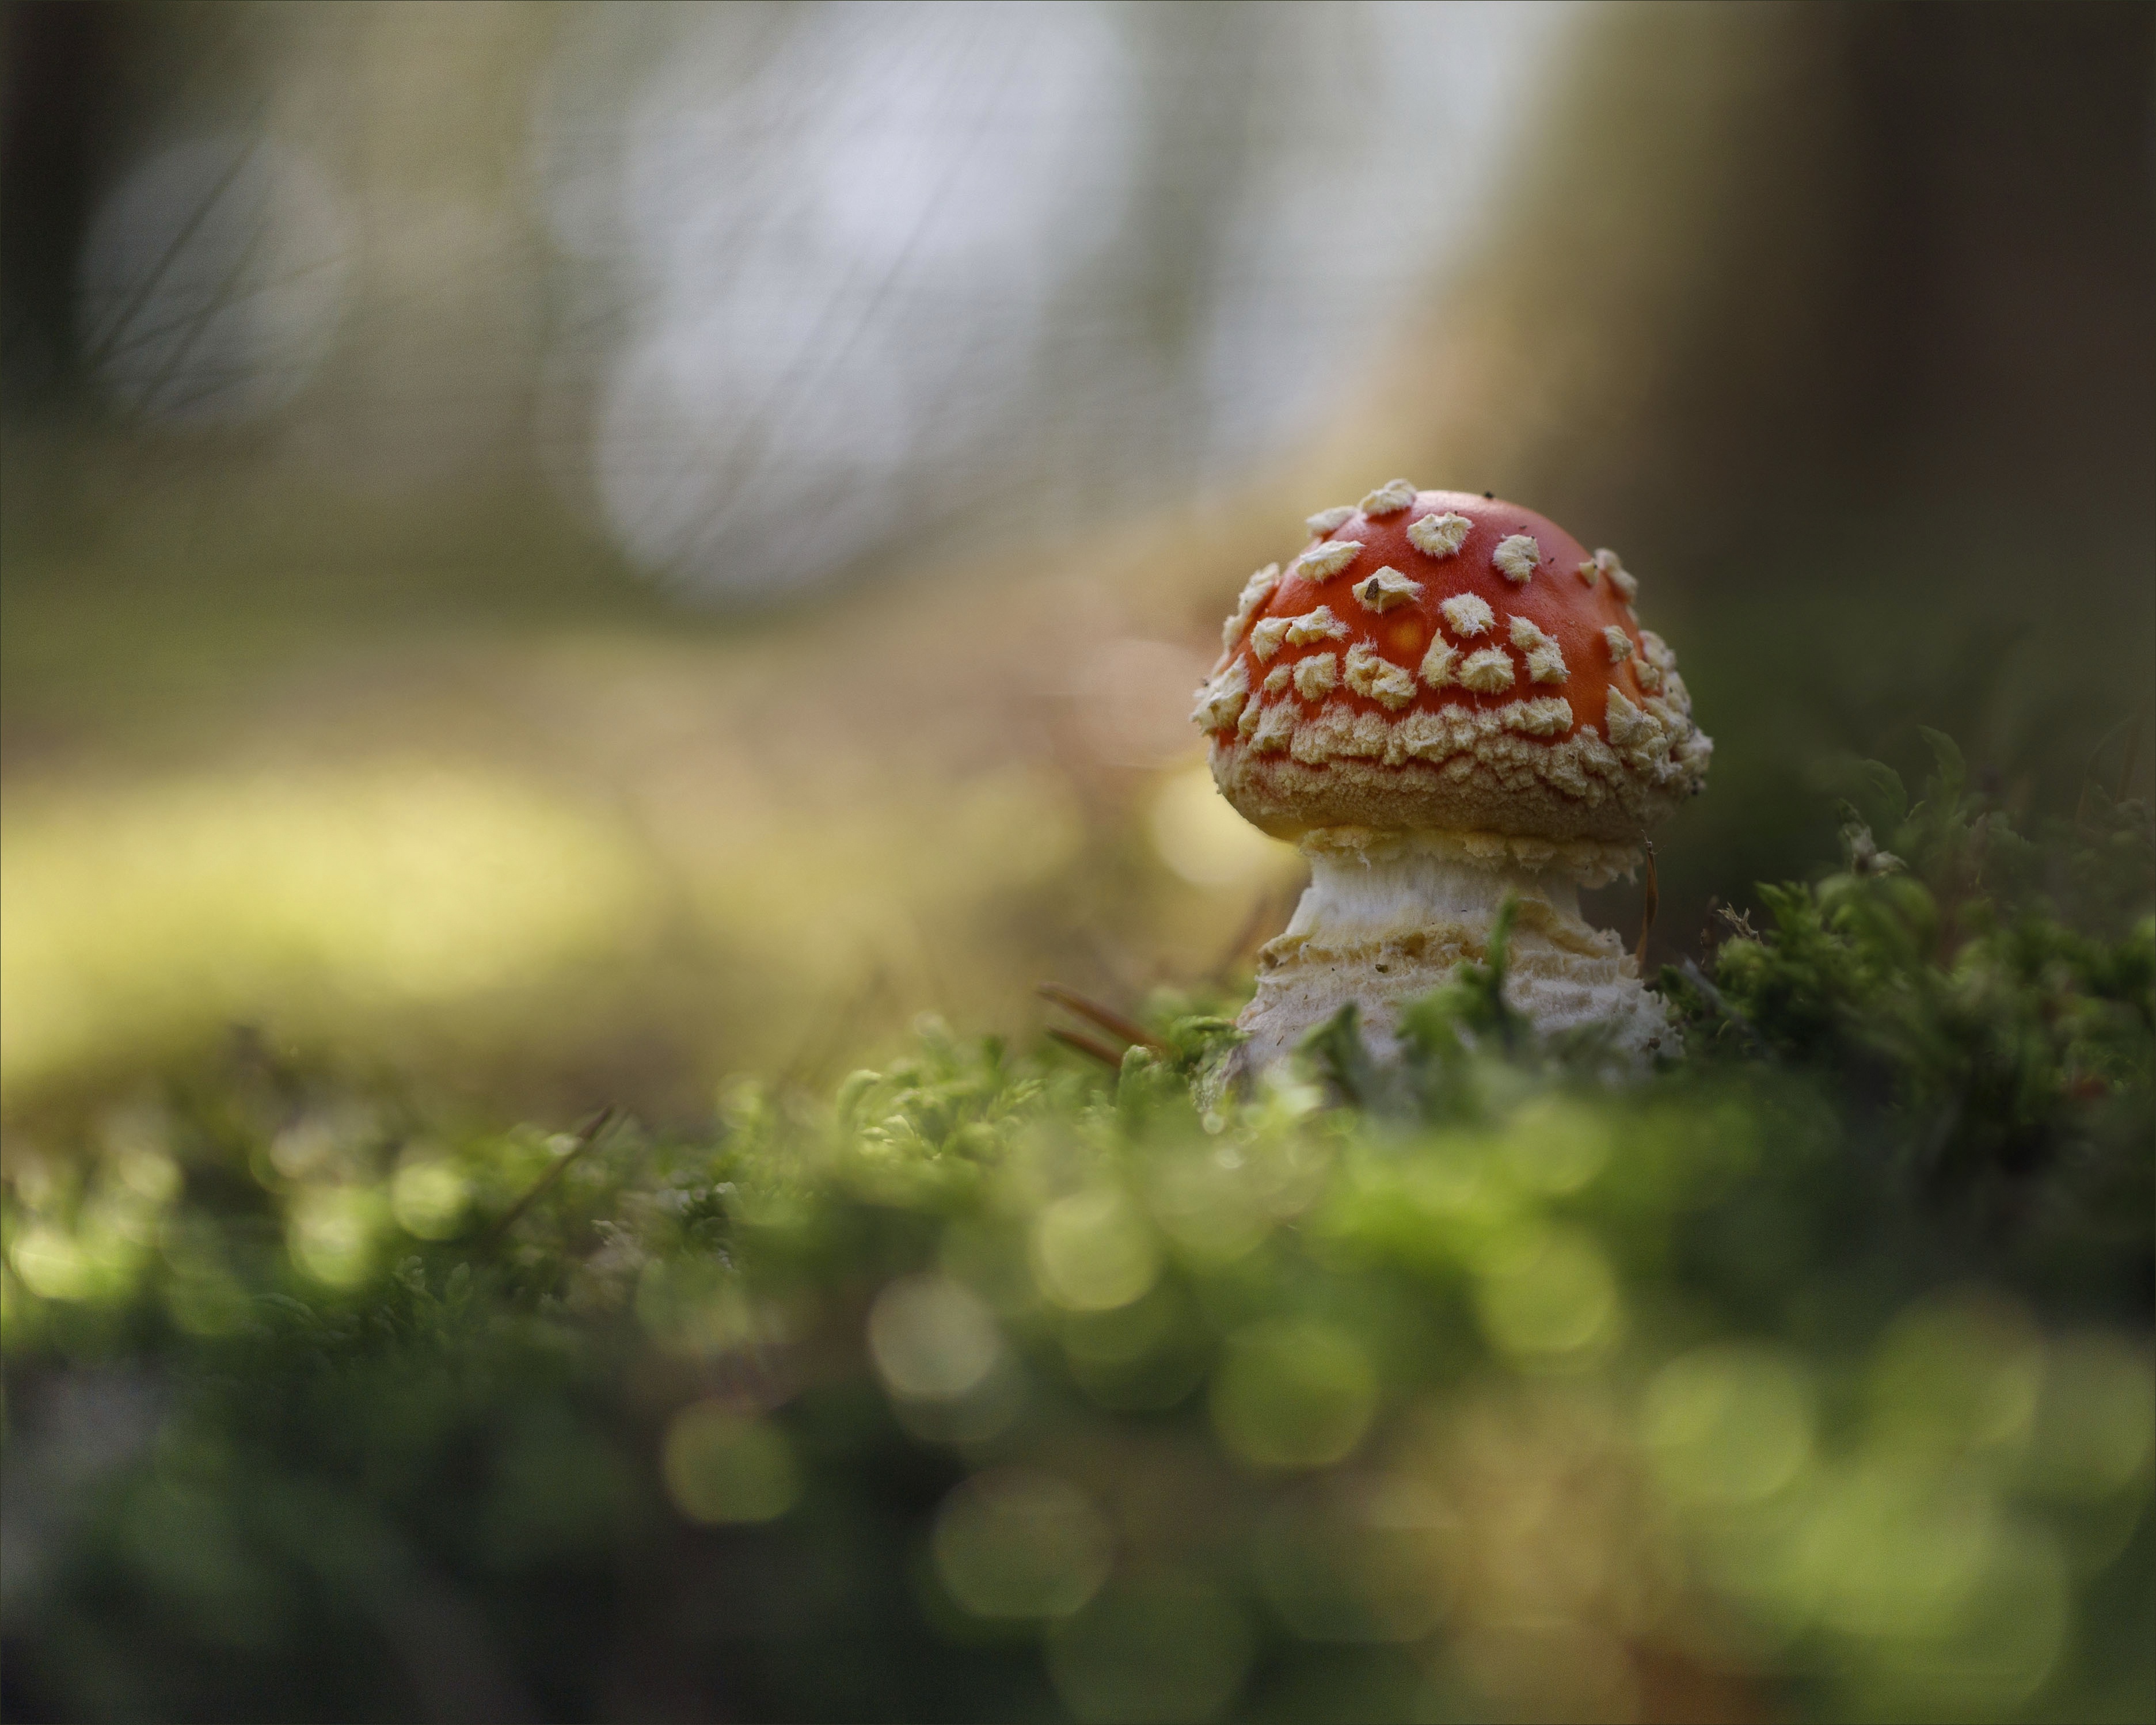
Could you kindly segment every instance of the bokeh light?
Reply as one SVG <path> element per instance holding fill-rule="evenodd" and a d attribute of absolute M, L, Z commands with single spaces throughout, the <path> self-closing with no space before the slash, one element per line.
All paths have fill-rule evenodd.
<path fill-rule="evenodd" d="M 1177 875 L 1197 886 L 1284 885 L 1293 879 L 1303 865 L 1291 847 L 1260 833 L 1238 816 L 1218 793 L 1209 770 L 1200 767 L 1164 779 L 1155 795 L 1150 822 L 1152 837 L 1161 858 Z"/>
<path fill-rule="evenodd" d="M 1525 115 L 1502 95 L 1564 23 L 1565 8 L 1341 7 L 1252 13 L 1232 39 L 1190 15 L 1059 3 L 1014 12 L 952 5 L 780 9 L 603 8 L 566 31 L 536 129 L 544 219 L 573 271 L 578 331 L 611 329 L 610 341 L 565 344 L 554 368 L 558 394 L 588 404 L 593 481 L 609 527 L 639 562 L 711 596 L 749 599 L 850 568 L 871 552 L 904 563 L 917 543 L 1069 519 L 1106 492 L 1151 501 L 1277 447 L 1325 403 L 1327 374 L 1356 366 L 1409 280 L 1461 256 Z M 1333 244 L 1332 218 L 1404 152 L 1440 164 L 1351 249 Z M 1250 127 L 1245 101 L 1290 103 L 1292 127 Z M 1186 324 L 1183 355 L 1159 363 L 1163 316 Z M 1149 229 L 1163 243 L 1143 259 L 1117 242 Z"/>
<path fill-rule="evenodd" d="M 110 193 L 89 230 L 81 264 L 80 336 L 101 382 L 130 408 L 153 418 L 185 423 L 245 422 L 287 404 L 302 390 L 329 352 L 343 310 L 357 239 L 334 187 L 290 146 L 258 133 L 204 139 L 168 147 L 141 164 Z"/>
<path fill-rule="evenodd" d="M 1159 1249 L 1144 1216 L 1118 1189 L 1103 1187 L 1065 1196 L 1043 1210 L 1034 1230 L 1034 1265 L 1041 1291 L 1055 1302 L 1081 1312 L 1111 1310 L 1138 1299 L 1152 1286 L 1160 1269 Z"/>
<path fill-rule="evenodd" d="M 1624 1321 L 1621 1292 L 1603 1253 L 1589 1236 L 1560 1227 L 1543 1226 L 1499 1235 L 1487 1251 L 1478 1289 L 1483 1326 L 1498 1349 L 1523 1363 L 1555 1366 L 1579 1362 L 1616 1340 Z"/>
<path fill-rule="evenodd" d="M 1378 1386 L 1374 1368 L 1360 1343 L 1349 1333 L 1310 1320 L 1270 1320 L 1247 1327 L 1231 1337 L 1213 1386 L 1211 1405 L 1215 1425 L 1229 1450 L 1260 1467 L 1306 1468 L 1335 1464 L 1351 1454 L 1363 1439 L 1377 1409 Z"/>
<path fill-rule="evenodd" d="M 718 1402 L 699 1402 L 678 1411 L 666 1426 L 662 1450 L 663 1475 L 669 1496 L 680 1513 L 692 1522 L 706 1524 L 761 1523 L 774 1520 L 792 1508 L 802 1490 L 801 1470 L 783 1434 L 767 1424 L 741 1415 Z"/>
<path fill-rule="evenodd" d="M 896 1396 L 920 1401 L 955 1401 L 978 1389 L 1004 1358 L 1002 1340 L 992 1312 L 964 1286 L 943 1276 L 924 1274 L 891 1283 L 879 1296 L 869 1315 L 868 1334 L 870 1355 L 887 1388 Z"/>
<path fill-rule="evenodd" d="M 1642 1405 L 1642 1435 L 1671 1497 L 1711 1507 L 1748 1504 L 1783 1491 L 1795 1482 L 1811 1461 L 1815 1425 L 1814 1393 L 1797 1361 L 1768 1350 L 1723 1346 L 1686 1353 L 1663 1368 L 1648 1388 Z"/>
<path fill-rule="evenodd" d="M 937 1511 L 932 1539 L 937 1573 L 956 1601 L 969 1613 L 992 1619 L 1050 1619 L 1068 1617 L 1086 1605 L 1108 1574 L 1111 1556 L 1111 1534 L 1099 1513 L 1075 1486 L 1050 1474 L 1023 1469 L 1008 1469 L 973 1477 L 955 1490 Z"/>

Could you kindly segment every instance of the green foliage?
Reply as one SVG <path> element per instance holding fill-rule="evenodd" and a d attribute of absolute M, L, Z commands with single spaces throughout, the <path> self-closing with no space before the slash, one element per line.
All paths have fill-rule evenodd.
<path fill-rule="evenodd" d="M 385 1095 L 249 1050 L 64 1154 L 13 1149 L 6 1195 L 9 1712 L 65 1717 L 2144 1717 L 2151 1701 L 2151 982 L 2148 812 L 2092 798 L 2079 830 L 2020 838 L 1938 740 L 1938 773 L 1913 807 L 1892 773 L 1870 772 L 1840 872 L 1762 892 L 1768 922 L 1665 979 L 1686 1048 L 1646 1077 L 1617 1076 L 1594 1038 L 1543 1044 L 1504 999 L 1507 940 L 1406 1015 L 1398 1064 L 1375 1065 L 1346 1015 L 1312 1034 L 1305 1067 L 1230 1096 L 1216 1075 L 1235 1034 L 1217 1001 L 1161 999 L 1118 1072 L 921 1027 L 913 1054 L 820 1100 L 740 1084 L 708 1137 L 675 1140 L 604 1118 L 578 1135 L 456 1132 Z"/>
<path fill-rule="evenodd" d="M 2036 1196 L 2089 1229 L 2122 1224 L 2143 1240 L 2155 1199 L 2148 1158 L 2128 1153 L 2151 1134 L 2152 999 L 2156 999 L 2156 921 L 2147 911 L 2156 850 L 2146 805 L 2115 805 L 2094 789 L 2078 825 L 2037 846 L 2015 833 L 2005 811 L 1968 793 L 1961 757 L 1950 739 L 1927 732 L 1938 768 L 1912 808 L 1898 776 L 1867 762 L 1868 811 L 1845 806 L 1845 868 L 1813 885 L 1761 887 L 1770 927 L 1763 935 L 1746 927 L 1719 947 L 1712 981 L 1692 966 L 1663 983 L 1683 1009 L 1695 1059 L 1749 1062 L 1768 1055 L 1838 1085 L 1877 1158 L 1911 1184 L 2003 1221 Z M 1873 820 L 1889 834 L 1889 850 L 1875 842 Z"/>

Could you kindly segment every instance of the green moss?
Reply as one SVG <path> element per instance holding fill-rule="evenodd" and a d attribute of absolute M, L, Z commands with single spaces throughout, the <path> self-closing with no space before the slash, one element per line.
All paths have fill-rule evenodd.
<path fill-rule="evenodd" d="M 1867 772 L 1839 872 L 1761 891 L 1767 919 L 1660 982 L 1683 1023 L 1685 1052 L 1641 1081 L 1614 1079 L 1592 1038 L 1543 1045 L 1503 1002 L 1504 944 L 1409 1014 L 1399 1067 L 1373 1068 L 1347 1018 L 1315 1033 L 1304 1067 L 1231 1096 L 1215 1081 L 1234 1001 L 1160 998 L 1119 1070 L 922 1027 L 913 1055 L 819 1097 L 741 1083 L 708 1136 L 666 1139 L 608 1118 L 576 1136 L 471 1132 L 260 1050 L 177 1077 L 161 1109 L 79 1153 L 15 1156 L 6 1194 L 10 1710 L 63 1717 L 1055 1717 L 1651 1715 L 1703 1696 L 1741 1712 L 1952 1718 L 2144 1713 L 2156 1689 L 2149 1660 L 2153 981 L 2149 811 L 2091 795 L 2076 826 L 2025 837 L 1964 784 L 1952 744 L 1937 738 L 1938 771 L 1914 805 L 1885 768 Z"/>

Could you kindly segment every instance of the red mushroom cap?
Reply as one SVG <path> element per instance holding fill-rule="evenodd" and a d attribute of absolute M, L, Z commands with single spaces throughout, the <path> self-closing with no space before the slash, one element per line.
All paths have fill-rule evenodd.
<path fill-rule="evenodd" d="M 1254 576 L 1225 631 L 1225 654 L 1194 716 L 1212 737 L 1214 776 L 1232 803 L 1258 826 L 1284 838 L 1330 826 L 1491 834 L 1537 839 L 1635 845 L 1650 824 L 1702 786 L 1712 744 L 1691 722 L 1689 699 L 1667 647 L 1633 613 L 1636 583 L 1611 552 L 1594 552 L 1537 512 L 1471 493 L 1420 491 L 1398 480 L 1371 494 L 1358 509 L 1312 516 L 1313 541 L 1285 570 Z"/>

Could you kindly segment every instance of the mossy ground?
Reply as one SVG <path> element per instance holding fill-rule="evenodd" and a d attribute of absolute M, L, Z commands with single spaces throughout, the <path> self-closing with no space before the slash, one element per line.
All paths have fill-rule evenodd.
<path fill-rule="evenodd" d="M 1882 768 L 1867 774 L 1840 872 L 1763 891 L 1767 916 L 1660 983 L 1684 1021 L 1686 1053 L 1640 1081 L 1609 1075 L 1593 1040 L 1541 1045 L 1503 1007 L 1500 973 L 1471 971 L 1412 1015 L 1401 1067 L 1373 1070 L 1344 1023 L 1313 1038 L 1304 1069 L 1235 1099 L 1208 1085 L 1234 1001 L 1158 999 L 1117 1072 L 1050 1045 L 1029 1055 L 924 1025 L 915 1054 L 819 1097 L 739 1084 L 710 1134 L 663 1136 L 611 1115 L 573 1134 L 463 1130 L 397 1093 L 247 1043 L 69 1158 L 17 1163 L 7 1184 L 7 1711 L 18 1717 L 2144 1717 L 2152 1702 L 2152 1061 L 2156 1060 L 2149 810 L 2092 793 L 2073 824 L 2018 834 L 1944 742 L 1920 801 Z"/>

